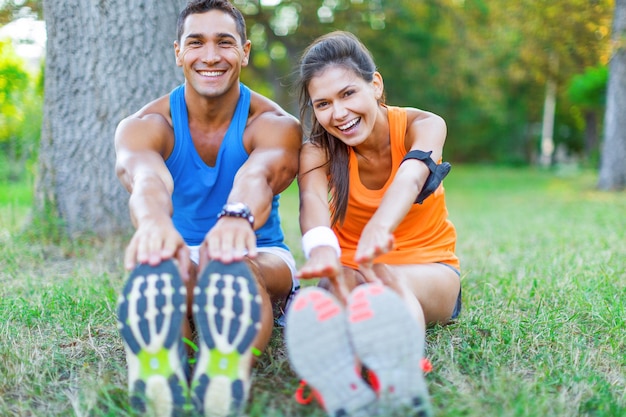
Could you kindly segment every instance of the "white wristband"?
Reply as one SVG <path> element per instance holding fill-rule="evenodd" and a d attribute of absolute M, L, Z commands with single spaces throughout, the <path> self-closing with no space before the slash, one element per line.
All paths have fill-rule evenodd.
<path fill-rule="evenodd" d="M 321 246 L 331 246 L 336 252 L 338 257 L 341 256 L 341 250 L 336 236 L 330 227 L 323 226 L 318 226 L 306 232 L 302 238 L 302 247 L 306 259 L 309 259 L 311 251 L 315 248 Z"/>

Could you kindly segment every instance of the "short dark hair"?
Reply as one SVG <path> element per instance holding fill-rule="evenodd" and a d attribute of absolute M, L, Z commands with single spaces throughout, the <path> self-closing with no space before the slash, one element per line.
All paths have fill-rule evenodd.
<path fill-rule="evenodd" d="M 231 16 L 235 21 L 242 45 L 247 41 L 245 20 L 242 14 L 235 6 L 231 4 L 229 0 L 191 0 L 187 5 L 180 13 L 178 17 L 177 28 L 177 39 L 180 43 L 183 32 L 185 20 L 190 15 L 204 13 L 213 10 L 219 10 Z"/>

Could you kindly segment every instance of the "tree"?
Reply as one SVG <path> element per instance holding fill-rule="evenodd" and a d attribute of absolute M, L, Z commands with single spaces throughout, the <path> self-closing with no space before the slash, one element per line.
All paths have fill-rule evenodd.
<path fill-rule="evenodd" d="M 626 111 L 626 0 L 616 0 L 615 5 L 612 31 L 613 53 L 609 65 L 609 78 L 607 90 L 607 102 L 604 126 L 604 140 L 602 150 L 598 187 L 603 190 L 622 189 L 626 188 L 626 119 L 623 115 Z"/>
<path fill-rule="evenodd" d="M 289 93 L 290 77 L 304 48 L 315 38 L 323 34 L 339 28 L 349 30 L 358 35 L 367 30 L 380 34 L 380 29 L 384 28 L 384 16 L 380 2 L 376 0 L 366 0 L 352 2 L 347 0 L 338 0 L 331 2 L 323 0 L 285 0 L 264 2 L 260 0 L 232 0 L 245 16 L 249 37 L 252 43 L 251 63 L 242 74 L 242 80 L 258 91 L 272 98 L 295 115 L 299 113 L 297 100 Z M 387 4 L 385 9 L 389 9 L 393 5 Z"/>
<path fill-rule="evenodd" d="M 24 12 L 29 13 L 35 13 L 39 20 L 42 16 L 42 0 L 4 0 L 0 2 L 0 24 L 6 24 Z"/>
<path fill-rule="evenodd" d="M 579 108 L 583 118 L 585 127 L 585 132 L 584 155 L 588 158 L 597 151 L 597 147 L 599 142 L 599 136 L 598 132 L 600 116 L 604 111 L 606 100 L 606 90 L 608 75 L 608 69 L 604 64 L 599 66 L 587 68 L 584 73 L 575 75 L 570 81 L 567 90 L 570 101 Z"/>
<path fill-rule="evenodd" d="M 176 18 L 185 0 L 161 0 L 156 8 L 152 1 L 143 0 L 129 1 L 84 2 L 80 0 L 66 0 L 62 2 L 44 2 L 48 39 L 45 75 L 44 119 L 42 128 L 38 180 L 36 187 L 36 206 L 38 215 L 57 215 L 66 226 L 66 230 L 72 237 L 86 231 L 106 235 L 129 229 L 127 194 L 115 177 L 113 138 L 117 123 L 124 117 L 138 110 L 143 104 L 169 91 L 183 80 L 174 61 L 173 42 L 176 36 Z"/>

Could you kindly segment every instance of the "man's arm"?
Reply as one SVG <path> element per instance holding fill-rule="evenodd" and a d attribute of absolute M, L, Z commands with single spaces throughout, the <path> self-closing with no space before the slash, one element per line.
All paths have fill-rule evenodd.
<path fill-rule="evenodd" d="M 181 275 L 186 278 L 189 260 L 188 250 L 182 238 L 174 227 L 171 217 L 172 211 L 171 195 L 173 191 L 173 181 L 162 157 L 168 142 L 172 140 L 171 128 L 165 119 L 159 114 L 133 115 L 123 120 L 118 126 L 115 136 L 116 162 L 116 172 L 121 182 L 130 193 L 129 205 L 130 215 L 136 230 L 126 250 L 124 262 L 126 268 L 130 270 L 138 263 L 147 263 L 155 265 L 166 259 L 176 257 L 179 262 Z"/>
<path fill-rule="evenodd" d="M 275 112 L 267 112 L 255 119 L 247 128 L 246 140 L 249 144 L 250 154 L 248 160 L 239 170 L 235 178 L 233 187 L 227 199 L 229 203 L 241 202 L 248 206 L 255 218 L 254 228 L 258 230 L 267 220 L 271 211 L 271 203 L 274 196 L 288 187 L 294 179 L 298 168 L 298 160 L 302 137 L 301 127 L 296 119 L 288 115 Z M 245 250 L 250 257 L 256 256 L 256 238 L 253 230 L 245 219 L 230 217 L 222 217 L 208 234 L 205 240 L 210 258 L 229 262 L 243 258 Z"/>

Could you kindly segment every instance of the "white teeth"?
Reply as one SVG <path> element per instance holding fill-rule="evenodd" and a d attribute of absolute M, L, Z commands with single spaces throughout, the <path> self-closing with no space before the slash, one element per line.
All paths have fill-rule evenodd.
<path fill-rule="evenodd" d="M 345 124 L 345 125 L 339 126 L 337 127 L 341 130 L 346 130 L 350 128 L 356 124 L 360 119 L 361 118 L 356 118 L 358 119 L 353 119 L 353 120 Z"/>
<path fill-rule="evenodd" d="M 199 73 L 200 75 L 205 76 L 212 77 L 221 75 L 224 72 L 218 71 L 199 71 Z"/>

